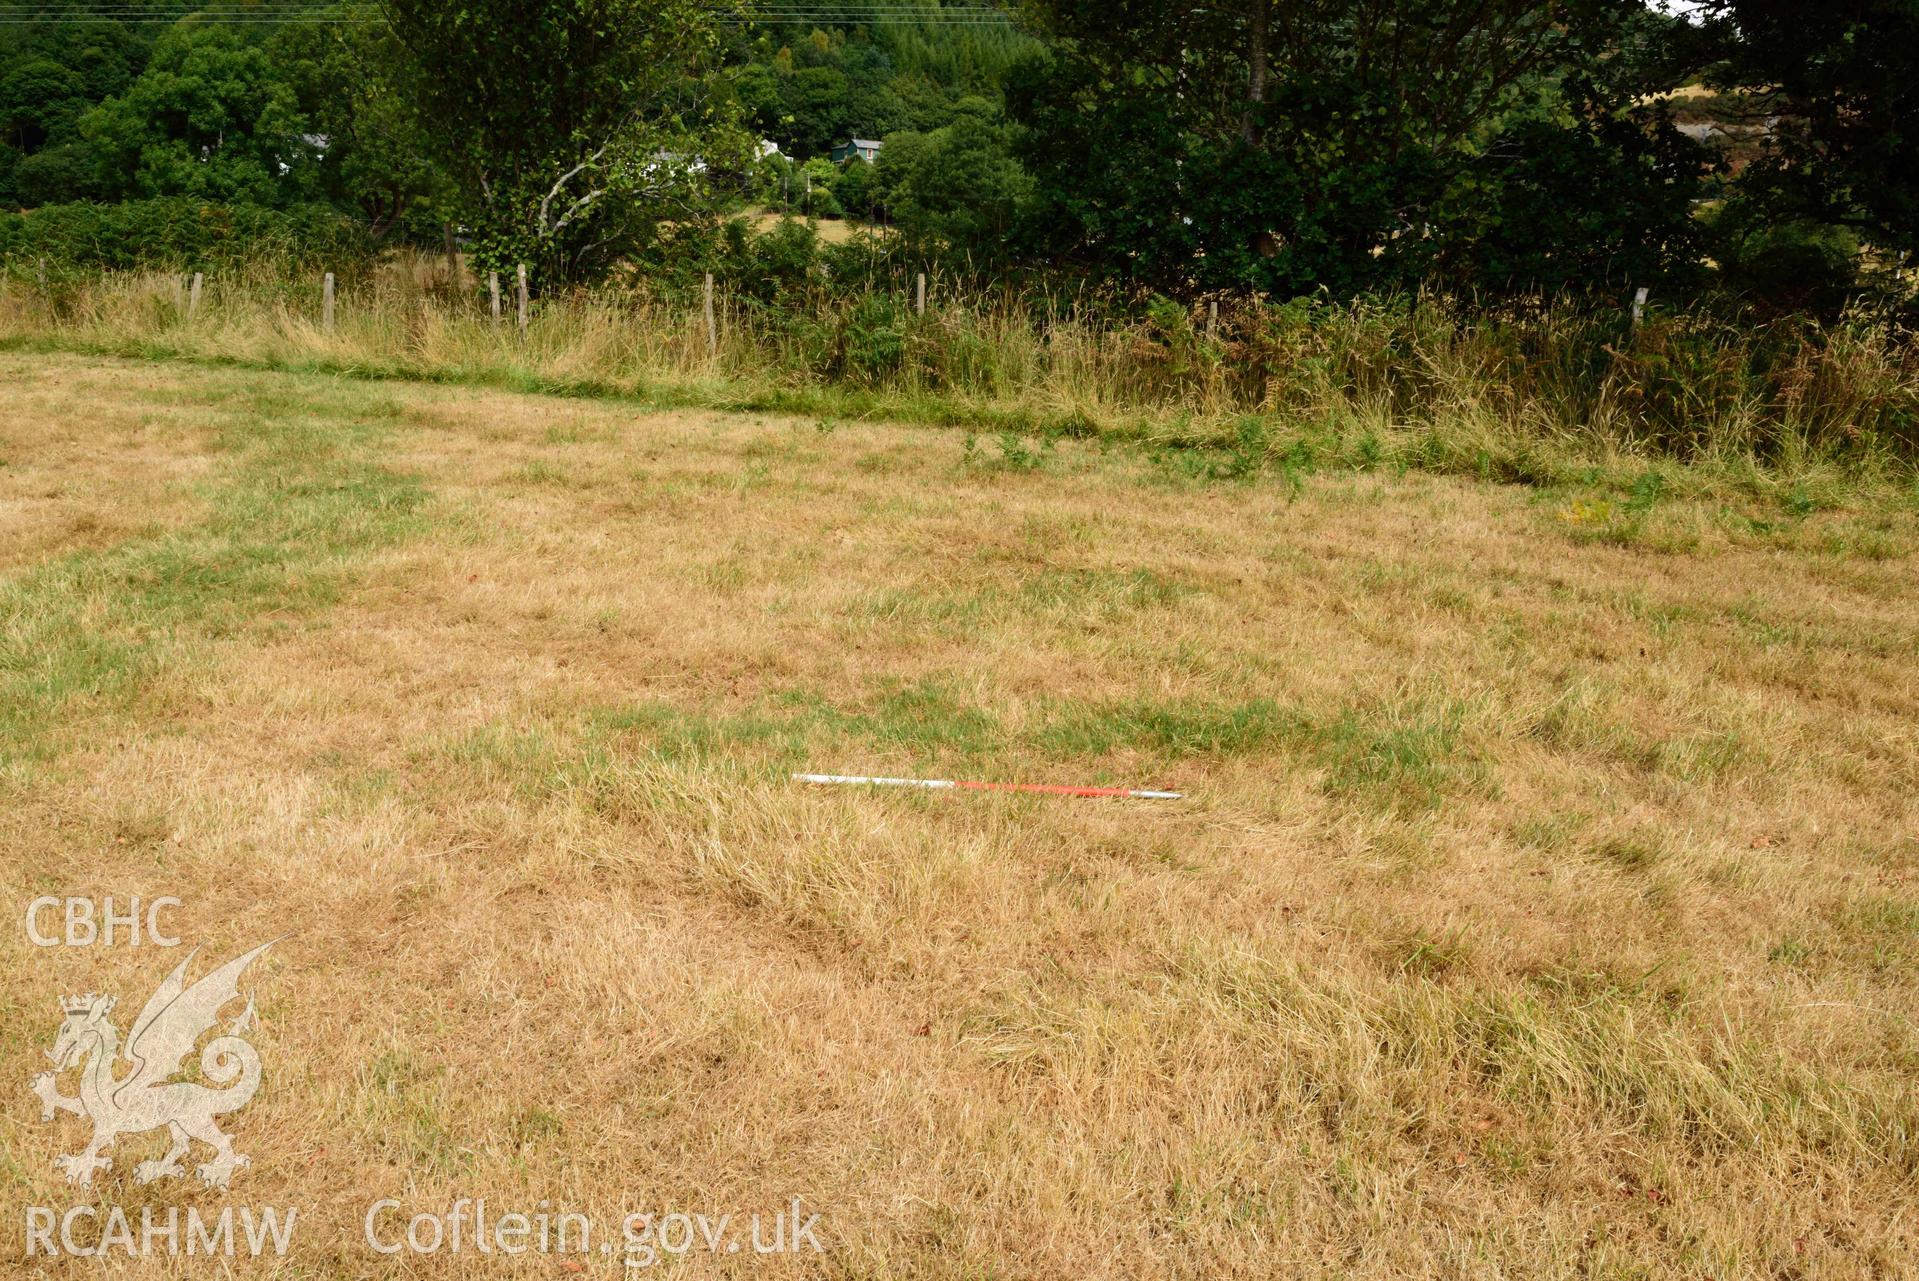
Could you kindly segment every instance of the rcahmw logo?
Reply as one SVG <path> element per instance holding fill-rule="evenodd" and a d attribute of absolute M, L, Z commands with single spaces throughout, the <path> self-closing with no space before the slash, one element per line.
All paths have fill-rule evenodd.
<path fill-rule="evenodd" d="M 261 1058 L 245 1037 L 255 1020 L 253 999 L 221 1030 L 221 1011 L 240 998 L 239 979 L 248 966 L 274 944 L 269 941 L 188 984 L 185 975 L 198 949 L 168 974 L 130 1025 L 124 1043 L 112 1015 L 116 1002 L 112 996 L 73 996 L 60 1002 L 64 1017 L 48 1056 L 54 1067 L 32 1079 L 44 1122 L 65 1111 L 92 1123 L 92 1137 L 80 1151 L 55 1158 L 55 1166 L 70 1183 L 89 1188 L 98 1172 L 113 1165 L 108 1153 L 120 1138 L 165 1128 L 170 1141 L 163 1156 L 135 1164 L 132 1178 L 140 1185 L 184 1175 L 182 1162 L 196 1142 L 212 1150 L 210 1158 L 194 1167 L 200 1180 L 210 1187 L 227 1188 L 234 1173 L 250 1163 L 215 1122 L 249 1104 L 261 1082 Z M 229 1206 L 210 1216 L 194 1208 L 144 1207 L 137 1226 L 122 1209 L 76 1206 L 62 1212 L 43 1205 L 26 1210 L 27 1254 L 91 1255 L 165 1253 L 212 1254 L 283 1252 L 294 1228 L 296 1210 Z M 61 1093 L 60 1074 L 78 1070 L 76 1093 Z M 197 1081 L 178 1080 L 197 1045 Z"/>
<path fill-rule="evenodd" d="M 132 1258 L 160 1255 L 217 1256 L 284 1254 L 291 1242 L 297 1211 L 295 1207 L 222 1207 L 216 1214 L 193 1207 L 141 1207 L 137 1222 L 117 1205 L 102 1213 L 84 1204 L 57 1213 L 52 1207 L 31 1206 L 26 1209 L 26 1257 L 110 1257 L 117 1254 Z"/>

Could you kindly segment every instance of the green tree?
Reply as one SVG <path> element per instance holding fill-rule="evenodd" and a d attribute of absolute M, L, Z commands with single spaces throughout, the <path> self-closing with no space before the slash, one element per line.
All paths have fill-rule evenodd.
<path fill-rule="evenodd" d="M 19 200 L 31 205 L 87 198 L 99 194 L 99 167 L 91 150 L 79 139 L 78 122 L 96 103 L 125 91 L 146 59 L 149 41 L 135 33 L 149 29 L 117 22 L 78 21 L 30 23 L 0 28 L 0 200 Z"/>
<path fill-rule="evenodd" d="M 90 155 L 71 141 L 72 125 L 87 106 L 82 78 L 76 71 L 44 55 L 18 58 L 0 74 L 0 135 L 7 150 L 0 154 L 0 195 L 32 205 L 61 202 L 92 193 L 94 173 Z"/>
<path fill-rule="evenodd" d="M 908 178 L 919 166 L 932 143 L 930 133 L 915 131 L 900 131 L 884 136 L 879 154 L 872 166 L 866 192 L 870 207 L 881 217 L 890 221 L 897 216 L 902 189 Z"/>
<path fill-rule="evenodd" d="M 427 128 L 441 162 L 461 191 L 483 266 L 529 262 L 543 283 L 596 277 L 675 230 L 711 221 L 710 176 L 717 170 L 745 172 L 748 138 L 738 124 L 738 99 L 719 86 L 720 14 L 701 0 L 382 0 L 390 27 L 406 56 L 408 96 Z"/>
<path fill-rule="evenodd" d="M 277 34 L 268 47 L 276 66 L 295 92 L 302 113 L 310 123 L 315 145 L 314 180 L 318 193 L 335 206 L 358 214 L 375 240 L 388 236 L 415 205 L 446 193 L 446 182 L 429 156 L 429 144 L 418 119 L 397 88 L 401 53 L 387 29 L 375 24 L 341 22 L 294 25 Z"/>
<path fill-rule="evenodd" d="M 902 129 L 929 131 L 952 123 L 956 99 L 971 93 L 987 98 L 998 108 L 1003 70 L 1037 44 L 1007 21 L 942 19 L 929 5 L 908 0 L 881 0 L 867 8 L 871 18 L 858 17 L 861 6 L 836 11 L 831 5 L 813 11 L 821 21 L 790 43 L 779 43 L 792 29 L 775 25 L 735 50 L 735 56 L 751 63 L 736 79 L 738 96 L 760 130 L 801 159 L 822 154 L 851 137 L 880 138 Z"/>
<path fill-rule="evenodd" d="M 770 66 L 754 63 L 740 68 L 733 78 L 734 91 L 745 120 L 758 135 L 772 137 L 782 134 L 785 117 L 779 78 Z"/>
<path fill-rule="evenodd" d="M 863 219 L 872 219 L 875 205 L 872 191 L 874 164 L 855 158 L 840 165 L 831 185 L 836 201 L 847 215 Z"/>
<path fill-rule="evenodd" d="M 852 84 L 846 75 L 834 66 L 800 68 L 789 80 L 784 97 L 786 116 L 791 122 L 788 133 L 796 155 L 803 159 L 827 154 L 835 146 L 847 140 L 857 126 L 852 99 Z"/>
<path fill-rule="evenodd" d="M 1842 228 L 1883 249 L 1905 254 L 1919 248 L 1919 0 L 1712 0 L 1703 29 L 1708 81 L 1742 103 L 1748 123 L 1765 131 L 1762 153 L 1737 182 L 1735 200 L 1752 205 L 1733 220 L 1757 233 L 1792 222 Z"/>
<path fill-rule="evenodd" d="M 1692 211 L 1702 159 L 1698 145 L 1672 129 L 1649 129 L 1634 115 L 1608 111 L 1580 86 L 1570 84 L 1562 104 L 1515 115 L 1487 145 L 1464 160 L 1433 213 L 1446 235 L 1432 248 L 1436 274 L 1464 283 L 1495 288 L 1511 285 L 1548 289 L 1690 281 L 1698 277 L 1703 238 Z"/>
<path fill-rule="evenodd" d="M 839 218 L 844 212 L 834 192 L 841 174 L 826 158 L 816 157 L 800 166 L 795 176 L 794 202 L 802 213 L 810 217 Z"/>
<path fill-rule="evenodd" d="M 34 152 L 69 126 L 86 104 L 83 80 L 78 72 L 48 57 L 38 56 L 17 60 L 0 75 L 0 128 L 4 128 L 5 140 L 23 153 Z"/>
<path fill-rule="evenodd" d="M 901 123 L 895 128 L 925 131 L 941 127 L 951 119 L 953 104 L 951 97 L 939 84 L 927 75 L 909 72 L 896 75 L 889 86 L 901 113 Z M 883 131 L 875 136 L 885 136 Z"/>
<path fill-rule="evenodd" d="M 1014 233 L 1033 195 L 1033 182 L 1011 153 L 1005 129 L 975 114 L 966 114 L 952 124 L 925 137 L 924 146 L 909 149 L 905 167 L 889 192 L 888 206 L 903 232 L 932 248 L 958 250 L 981 262 L 1004 259 L 1017 247 Z"/>
<path fill-rule="evenodd" d="M 101 189 L 111 197 L 187 195 L 224 202 L 282 206 L 307 198 L 316 147 L 293 90 L 279 75 L 267 53 L 230 28 L 185 24 L 168 30 L 157 42 L 151 61 L 124 93 L 100 103 L 80 121 L 80 131 L 93 151 Z"/>
<path fill-rule="evenodd" d="M 1587 144 L 1626 142 L 1625 131 L 1582 124 L 1592 112 L 1650 135 L 1662 131 L 1658 120 L 1634 118 L 1635 99 L 1659 85 L 1637 48 L 1647 13 L 1639 0 L 1346 0 L 1303 6 L 1258 0 L 1028 0 L 1027 10 L 1056 37 L 1052 59 L 1019 68 L 1009 89 L 1009 105 L 1026 132 L 1022 155 L 1040 183 L 1053 254 L 1076 253 L 1168 288 L 1234 286 L 1291 293 L 1324 286 L 1342 294 L 1421 276 L 1439 264 L 1483 261 L 1453 251 L 1459 238 L 1481 234 L 1503 207 L 1493 188 L 1504 177 L 1541 176 L 1538 168 L 1512 163 L 1521 149 L 1539 150 L 1546 127 L 1584 132 Z M 1584 159 L 1611 173 L 1616 159 L 1589 145 L 1557 148 L 1557 163 Z M 1606 200 L 1612 192 L 1594 181 L 1586 200 Z M 1528 115 L 1536 126 L 1522 135 L 1508 127 Z M 1695 175 L 1680 175 L 1683 207 Z M 1678 240 L 1662 226 L 1655 243 Z"/>
<path fill-rule="evenodd" d="M 97 156 L 91 148 L 81 143 L 69 142 L 46 147 L 18 159 L 12 171 L 12 183 L 16 197 L 25 206 L 51 205 L 76 200 L 98 198 L 107 188 L 101 177 Z"/>

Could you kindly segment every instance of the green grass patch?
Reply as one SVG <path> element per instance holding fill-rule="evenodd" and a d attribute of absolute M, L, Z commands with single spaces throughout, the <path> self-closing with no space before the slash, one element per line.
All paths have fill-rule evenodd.
<path fill-rule="evenodd" d="M 809 692 L 794 691 L 722 714 L 658 703 L 598 712 L 587 719 L 581 753 L 648 751 L 670 761 L 747 758 L 781 770 L 808 767 L 859 772 L 882 760 L 905 761 L 914 768 L 957 769 L 993 762 L 1009 780 L 1067 767 L 1096 780 L 1110 775 L 1113 757 L 1132 756 L 1128 771 L 1150 770 L 1185 759 L 1287 753 L 1321 769 L 1327 795 L 1386 810 L 1428 810 L 1447 795 L 1485 783 L 1485 764 L 1462 742 L 1463 706 L 1420 702 L 1350 708 L 1320 717 L 1269 699 L 1184 703 L 1144 700 L 1047 704 L 1018 721 L 963 699 L 951 683 L 931 680 L 881 688 L 856 705 L 841 705 Z M 527 754 L 523 749 L 494 747 L 487 758 Z"/>
<path fill-rule="evenodd" d="M 1070 757 L 1100 756 L 1127 749 L 1144 749 L 1166 758 L 1247 754 L 1278 743 L 1311 739 L 1312 724 L 1295 710 L 1261 699 L 1235 703 L 1193 705 L 1145 701 L 1130 701 L 1097 706 L 1068 706 L 1044 723 L 1033 736 L 1034 745 L 1050 755 Z"/>
<path fill-rule="evenodd" d="M 1123 622 L 1143 612 L 1167 608 L 1190 596 L 1194 587 L 1150 570 L 1050 569 L 1021 577 L 1016 585 L 987 584 L 970 591 L 920 591 L 897 589 L 875 594 L 858 607 L 865 616 L 883 622 L 954 628 L 976 626 L 983 619 L 1002 614 L 1053 619 L 1071 617 L 1106 623 Z"/>
<path fill-rule="evenodd" d="M 1461 744 L 1465 707 L 1456 703 L 1432 704 L 1416 701 L 1352 709 L 1340 715 L 1318 735 L 1322 754 L 1327 763 L 1326 789 L 1331 795 L 1366 797 L 1387 808 L 1430 809 L 1448 793 L 1484 783 L 1484 764 Z"/>
<path fill-rule="evenodd" d="M 1009 743 L 999 721 L 991 712 L 965 703 L 948 687 L 935 681 L 884 686 L 860 707 L 839 706 L 811 692 L 790 691 L 743 710 L 718 714 L 657 703 L 603 711 L 588 717 L 587 750 L 616 746 L 623 738 L 670 761 L 705 760 L 727 755 L 755 756 L 782 767 L 797 766 L 816 750 L 900 750 L 917 762 L 974 760 Z"/>
<path fill-rule="evenodd" d="M 408 536 L 420 527 L 426 494 L 416 478 L 381 467 L 371 459 L 384 417 L 364 394 L 336 397 L 337 404 L 273 391 L 238 397 L 214 436 L 226 458 L 206 494 L 211 511 L 202 523 L 105 549 L 68 555 L 0 583 L 0 759 L 32 759 L 51 753 L 62 721 L 92 712 L 124 710 L 164 675 L 202 658 L 206 645 L 272 617 L 310 613 L 335 601 L 357 556 Z"/>

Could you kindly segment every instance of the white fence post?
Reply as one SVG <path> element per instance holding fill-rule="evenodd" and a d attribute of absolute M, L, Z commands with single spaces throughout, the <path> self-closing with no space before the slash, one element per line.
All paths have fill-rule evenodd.
<path fill-rule="evenodd" d="M 522 263 L 518 264 L 517 275 L 518 305 L 518 324 L 520 336 L 523 342 L 527 335 L 529 320 L 529 301 L 526 264 Z"/>
<path fill-rule="evenodd" d="M 335 328 L 335 274 L 327 271 L 324 275 L 323 286 L 323 329 L 330 333 Z"/>

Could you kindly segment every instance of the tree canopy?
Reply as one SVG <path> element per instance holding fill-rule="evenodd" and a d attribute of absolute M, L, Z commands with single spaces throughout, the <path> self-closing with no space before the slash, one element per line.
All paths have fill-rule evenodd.
<path fill-rule="evenodd" d="M 1738 196 L 1760 207 L 1768 220 L 1786 219 L 1845 227 L 1890 250 L 1905 254 L 1919 245 L 1919 0 L 1846 0 L 1840 3 L 1812 3 L 1807 0 L 1712 0 L 1702 43 L 1707 81 L 1736 99 L 1738 118 L 1764 128 L 1767 143 L 1740 183 Z"/>
<path fill-rule="evenodd" d="M 703 0 L 518 0 L 382 0 L 394 38 L 402 50 L 404 90 L 427 128 L 436 155 L 459 185 L 484 263 L 532 262 L 543 276 L 559 279 L 598 274 L 653 236 L 667 219 L 693 215 L 712 171 L 743 168 L 747 149 L 727 96 L 715 92 L 721 45 L 716 11 Z"/>
<path fill-rule="evenodd" d="M 540 283 L 588 280 L 686 255 L 668 246 L 711 242 L 715 216 L 750 200 L 806 214 L 881 220 L 916 254 L 998 270 L 1075 271 L 1174 294 L 1229 288 L 1283 296 L 1438 284 L 1489 292 L 1703 285 L 1835 298 L 1873 270 L 1885 279 L 1919 243 L 1919 166 L 1913 157 L 1919 0 L 1711 0 L 1682 18 L 1639 0 L 1006 0 L 1007 22 L 941 21 L 924 0 L 876 0 L 804 13 L 694 0 L 357 0 L 294 25 L 229 25 L 189 0 L 130 0 L 120 19 L 40 20 L 0 28 L 0 204 L 176 198 L 282 210 L 315 204 L 341 212 L 377 239 L 461 236 L 482 264 L 532 263 Z M 878 161 L 826 162 L 851 137 L 882 140 Z"/>
<path fill-rule="evenodd" d="M 1704 168 L 1638 99 L 1659 86 L 1657 63 L 1634 64 L 1633 27 L 1653 19 L 1633 0 L 1349 0 L 1301 7 L 1260 0 L 1200 4 L 1181 0 L 1031 0 L 1029 12 L 1056 36 L 1052 59 L 1020 76 L 1012 101 L 1026 132 L 1025 156 L 1041 180 L 1054 252 L 1088 250 L 1153 282 L 1300 292 L 1323 285 L 1341 293 L 1448 271 L 1524 285 L 1663 276 L 1687 256 L 1685 223 Z M 1557 201 L 1570 184 L 1584 195 L 1580 217 L 1560 217 Z"/>

